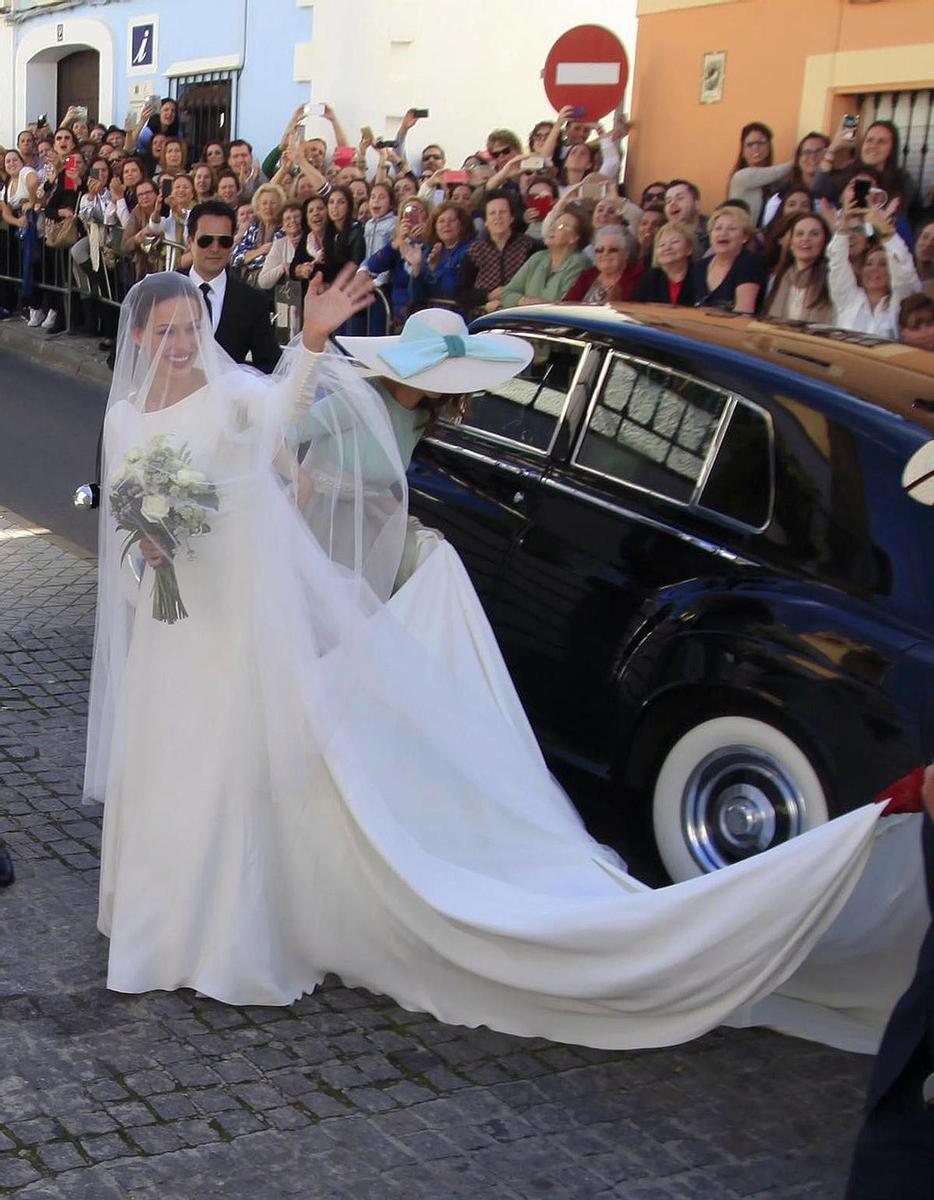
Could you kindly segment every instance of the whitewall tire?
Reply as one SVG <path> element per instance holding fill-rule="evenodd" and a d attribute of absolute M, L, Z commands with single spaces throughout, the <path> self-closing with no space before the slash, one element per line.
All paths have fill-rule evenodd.
<path fill-rule="evenodd" d="M 666 754 L 654 787 L 652 813 L 655 841 L 665 869 L 674 881 L 698 876 L 776 845 L 829 819 L 827 801 L 819 777 L 808 757 L 790 737 L 769 723 L 752 717 L 721 716 L 702 721 L 682 734 Z"/>

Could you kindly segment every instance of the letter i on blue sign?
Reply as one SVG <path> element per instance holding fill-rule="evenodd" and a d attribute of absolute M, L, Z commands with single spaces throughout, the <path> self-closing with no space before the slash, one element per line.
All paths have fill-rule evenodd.
<path fill-rule="evenodd" d="M 132 61 L 134 66 L 140 66 L 149 65 L 151 58 L 152 25 L 134 27 L 133 34 L 133 57 Z"/>

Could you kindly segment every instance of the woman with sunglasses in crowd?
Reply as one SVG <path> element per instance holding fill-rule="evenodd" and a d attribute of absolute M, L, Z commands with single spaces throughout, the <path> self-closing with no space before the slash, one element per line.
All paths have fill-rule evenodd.
<path fill-rule="evenodd" d="M 773 134 L 769 127 L 759 122 L 752 122 L 742 127 L 738 156 L 729 182 L 728 193 L 729 198 L 743 200 L 748 206 L 753 225 L 758 225 L 766 201 L 776 189 L 777 185 L 788 180 L 795 164 L 791 161 L 773 165 Z"/>
<path fill-rule="evenodd" d="M 644 269 L 639 259 L 635 237 L 622 223 L 607 223 L 594 232 L 592 245 L 596 266 L 584 270 L 564 296 L 564 301 L 599 304 L 632 300 Z"/>

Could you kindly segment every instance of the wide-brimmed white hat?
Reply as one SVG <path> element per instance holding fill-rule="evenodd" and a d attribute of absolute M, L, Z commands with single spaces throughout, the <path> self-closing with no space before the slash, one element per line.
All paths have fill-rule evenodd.
<path fill-rule="evenodd" d="M 930 440 L 920 447 L 905 466 L 902 477 L 902 484 L 912 498 L 925 505 L 934 505 L 934 440 Z"/>
<path fill-rule="evenodd" d="M 495 333 L 470 334 L 464 321 L 456 312 L 433 307 L 409 316 L 401 335 L 377 337 L 337 337 L 336 341 L 349 353 L 377 375 L 432 392 L 452 394 L 474 392 L 503 382 L 521 372 L 532 359 L 533 349 L 530 343 L 514 335 Z"/>

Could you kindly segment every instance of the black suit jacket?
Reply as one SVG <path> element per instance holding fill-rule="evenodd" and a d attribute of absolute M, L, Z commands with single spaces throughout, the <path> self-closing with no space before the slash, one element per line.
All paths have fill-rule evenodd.
<path fill-rule="evenodd" d="M 918 1052 L 929 1073 L 934 1071 L 934 923 L 928 930 L 920 952 L 917 971 L 908 989 L 897 1003 L 885 1031 L 873 1069 L 867 1099 L 867 1106 L 871 1110 L 910 1076 L 905 1070 Z M 934 914 L 934 822 L 925 815 L 922 838 L 929 906 Z M 912 1079 L 917 1077 L 916 1070 L 909 1074 Z"/>
<path fill-rule="evenodd" d="M 271 322 L 271 313 L 268 295 L 248 285 L 228 270 L 223 307 L 214 338 L 236 363 L 244 363 L 248 353 L 252 353 L 252 364 L 261 371 L 268 374 L 274 370 L 281 353 Z"/>

